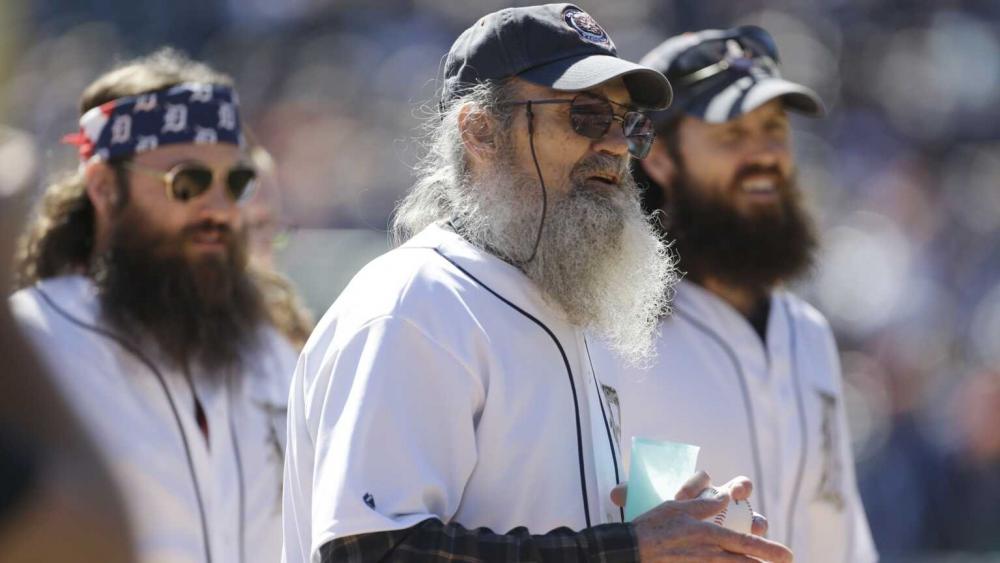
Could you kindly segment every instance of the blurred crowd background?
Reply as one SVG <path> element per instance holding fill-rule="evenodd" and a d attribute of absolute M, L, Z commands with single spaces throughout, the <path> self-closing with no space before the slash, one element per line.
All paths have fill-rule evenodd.
<path fill-rule="evenodd" d="M 622 56 L 636 60 L 667 36 L 683 31 L 755 22 L 776 36 L 786 75 L 818 90 L 831 110 L 827 120 L 794 120 L 800 180 L 819 218 L 825 242 L 817 268 L 798 288 L 830 318 L 841 346 L 861 487 L 877 544 L 887 561 L 1000 561 L 1000 3 L 993 0 L 595 0 L 581 5 L 609 30 Z M 275 161 L 253 221 L 269 226 L 259 243 L 297 284 L 313 312 L 320 316 L 361 264 L 388 248 L 387 217 L 410 183 L 410 167 L 418 157 L 421 116 L 434 94 L 440 60 L 457 34 L 483 13 L 522 2 L 494 0 L 6 0 L 0 7 L 0 122 L 25 131 L 0 149 L 0 185 L 17 185 L 29 176 L 39 192 L 50 175 L 76 166 L 74 151 L 57 140 L 76 128 L 78 96 L 88 82 L 115 63 L 170 44 L 235 76 L 246 122 Z"/>

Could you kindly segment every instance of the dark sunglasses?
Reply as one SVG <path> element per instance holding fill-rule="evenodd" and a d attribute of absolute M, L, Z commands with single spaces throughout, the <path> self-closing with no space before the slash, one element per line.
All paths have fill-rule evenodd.
<path fill-rule="evenodd" d="M 642 159 L 649 153 L 654 137 L 654 127 L 651 119 L 645 114 L 590 93 L 582 93 L 571 99 L 545 99 L 512 101 L 511 105 L 529 105 L 544 104 L 570 104 L 570 120 L 572 128 L 579 135 L 596 140 L 603 138 L 609 130 L 613 121 L 621 122 L 623 133 L 627 141 L 629 153 L 637 159 Z M 627 109 L 621 116 L 614 113 L 614 104 Z"/>
<path fill-rule="evenodd" d="M 192 162 L 181 163 L 165 171 L 139 165 L 129 161 L 123 164 L 127 169 L 163 180 L 167 196 L 171 199 L 182 202 L 186 202 L 201 195 L 210 189 L 215 177 L 214 170 L 205 165 Z M 226 173 L 225 182 L 226 192 L 233 201 L 239 203 L 247 200 L 253 193 L 256 186 L 257 174 L 255 169 L 243 164 L 237 164 Z"/>
<path fill-rule="evenodd" d="M 731 68 L 747 70 L 752 66 L 774 68 L 779 60 L 777 46 L 772 36 L 764 29 L 756 26 L 748 25 L 734 29 L 732 33 L 705 41 L 683 52 L 671 63 L 668 75 L 671 82 L 681 86 L 688 86 L 707 79 Z M 743 56 L 735 57 L 730 53 L 729 41 L 736 41 L 743 50 Z"/>

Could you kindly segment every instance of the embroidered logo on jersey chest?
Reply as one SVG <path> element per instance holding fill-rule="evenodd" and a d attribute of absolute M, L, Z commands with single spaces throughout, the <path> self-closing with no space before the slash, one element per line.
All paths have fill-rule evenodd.
<path fill-rule="evenodd" d="M 837 399 L 835 395 L 822 391 L 818 391 L 822 418 L 820 428 L 821 470 L 819 482 L 816 493 L 816 499 L 829 503 L 838 510 L 843 510 L 845 502 L 843 491 L 843 464 L 839 454 L 840 450 L 839 445 L 843 438 L 840 434 L 840 428 L 837 421 Z"/>
<path fill-rule="evenodd" d="M 608 416 L 610 420 L 608 422 L 611 427 L 612 435 L 615 442 L 616 450 L 621 452 L 621 410 L 618 392 L 615 388 L 604 384 L 600 384 L 605 397 L 606 402 L 609 411 Z"/>

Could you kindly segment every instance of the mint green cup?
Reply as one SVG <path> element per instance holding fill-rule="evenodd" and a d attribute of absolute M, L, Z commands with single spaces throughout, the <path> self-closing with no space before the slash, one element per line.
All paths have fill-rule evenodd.
<path fill-rule="evenodd" d="M 632 441 L 627 500 L 625 508 L 625 518 L 628 522 L 667 500 L 672 500 L 683 484 L 695 474 L 697 459 L 700 448 L 693 445 L 634 437 Z"/>

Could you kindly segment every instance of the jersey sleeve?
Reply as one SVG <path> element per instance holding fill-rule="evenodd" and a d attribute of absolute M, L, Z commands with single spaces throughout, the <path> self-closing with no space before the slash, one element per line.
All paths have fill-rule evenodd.
<path fill-rule="evenodd" d="M 322 357 L 316 382 L 321 386 L 308 393 L 306 418 L 316 417 L 312 518 L 313 549 L 333 539 L 359 534 L 404 529 L 431 518 L 449 522 L 459 507 L 466 484 L 477 462 L 476 421 L 485 396 L 482 378 L 469 366 L 458 345 L 438 342 L 413 321 L 396 317 L 385 317 L 370 322 L 341 342 L 334 340 Z M 309 371 L 308 361 L 302 368 Z"/>

